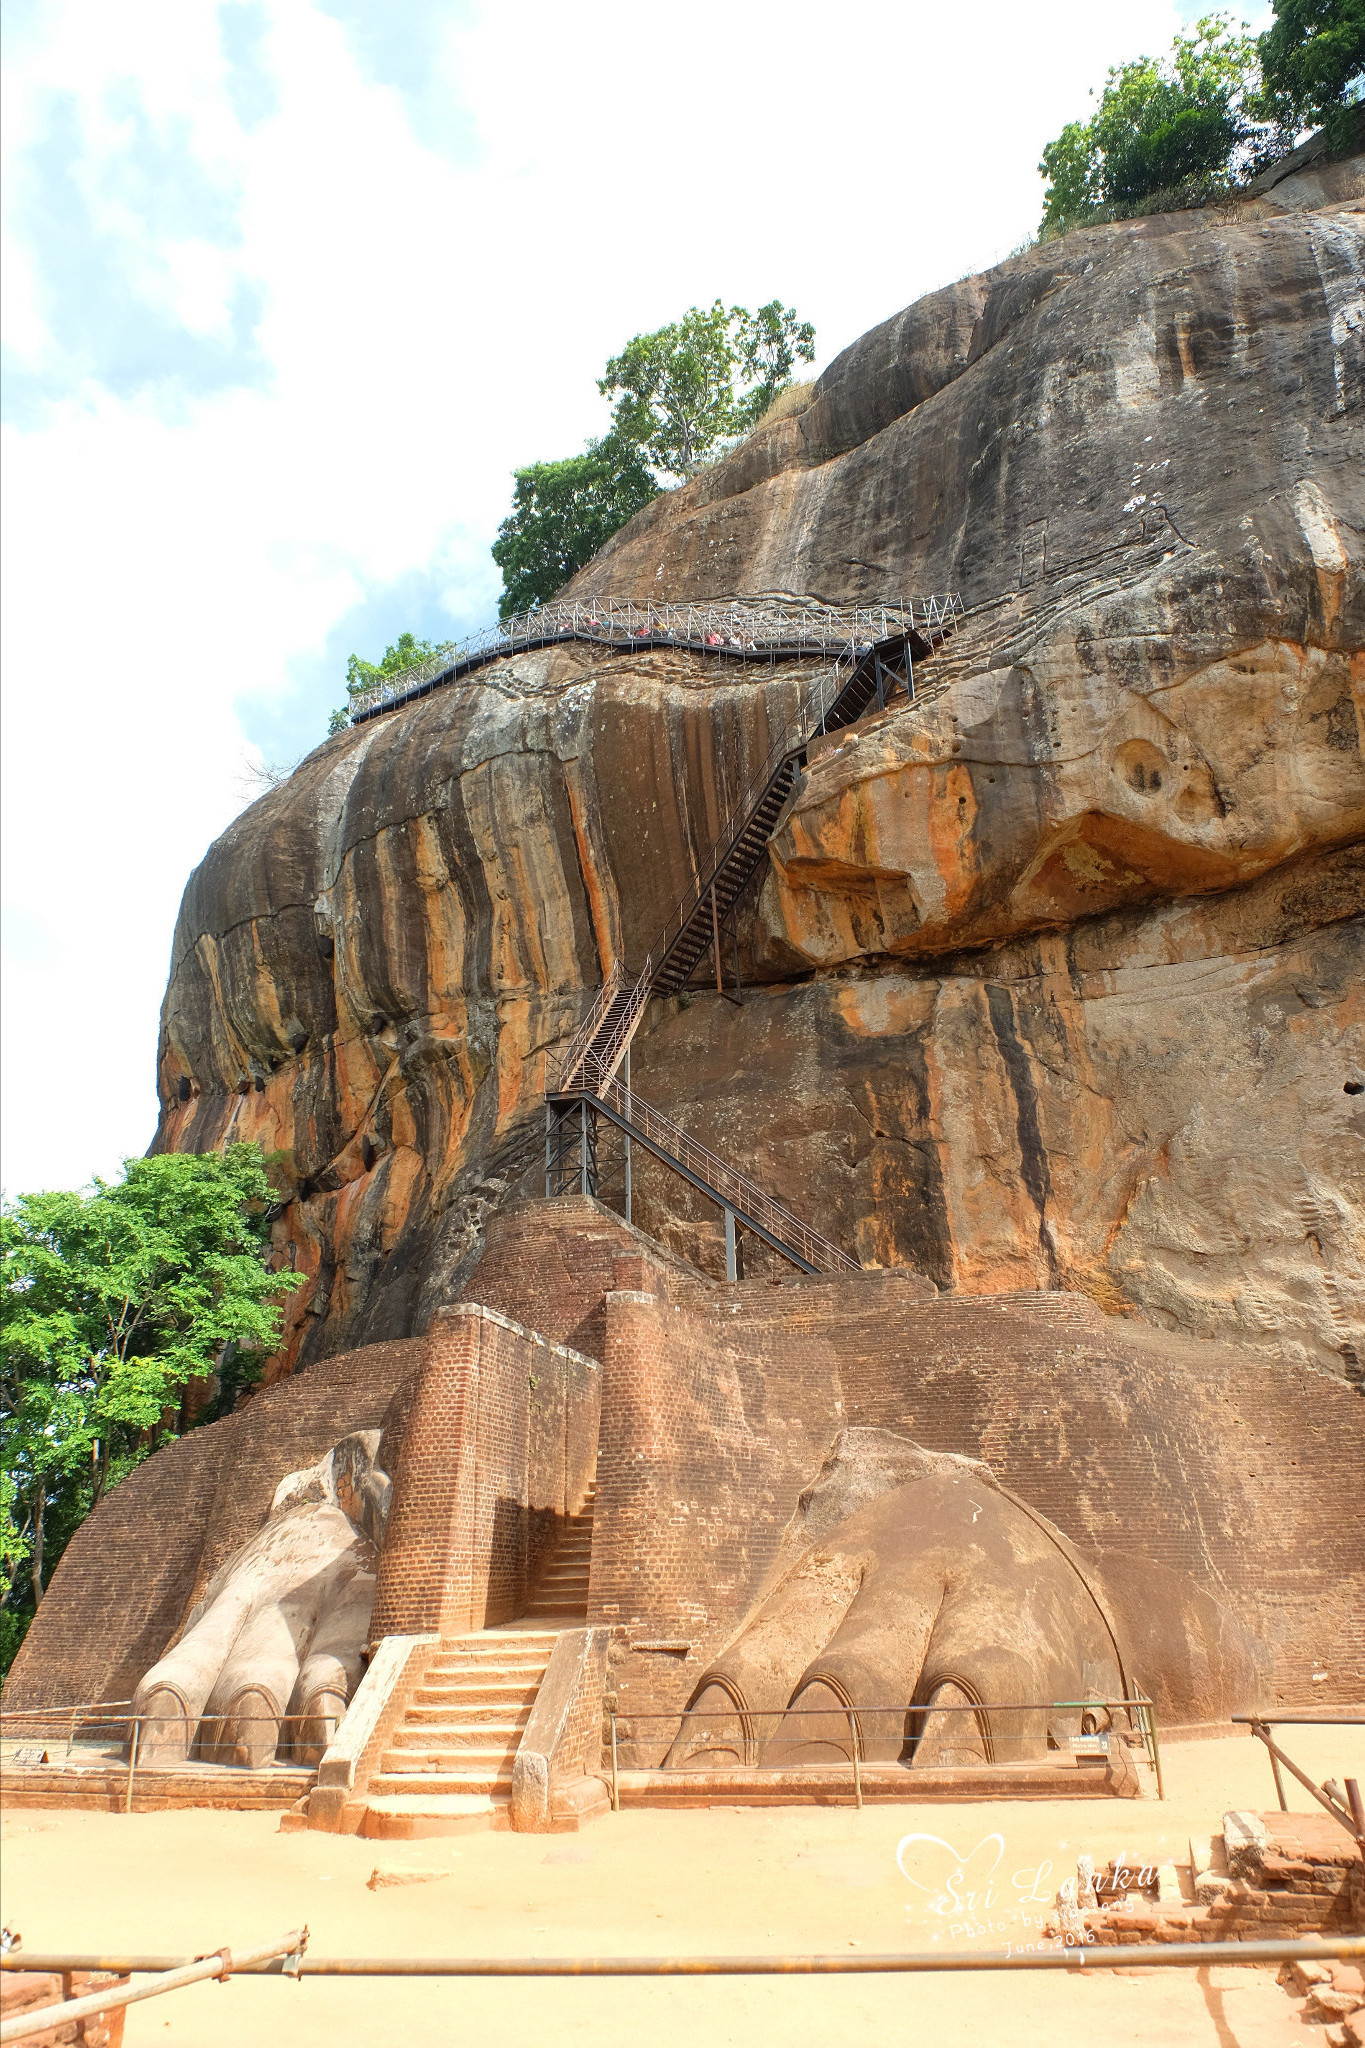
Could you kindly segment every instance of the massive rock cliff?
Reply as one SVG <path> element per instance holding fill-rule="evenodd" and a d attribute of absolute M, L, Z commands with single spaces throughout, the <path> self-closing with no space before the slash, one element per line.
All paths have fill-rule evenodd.
<path fill-rule="evenodd" d="M 1362 994 L 1365 289 L 1360 164 L 1221 216 L 1184 214 L 1080 232 L 929 297 L 857 342 L 820 380 L 812 403 L 640 514 L 578 579 L 580 591 L 674 599 L 776 588 L 845 603 L 955 587 L 972 609 L 964 629 L 921 677 L 924 694 L 817 746 L 738 919 L 744 1006 L 701 992 L 654 1008 L 634 1053 L 636 1089 L 867 1260 L 919 1266 L 943 1289 L 1079 1288 L 1113 1311 L 1358 1377 L 1365 1357 L 1365 998 Z M 637 963 L 803 682 L 802 670 L 573 646 L 520 655 L 329 742 L 223 835 L 189 883 L 177 932 L 160 1055 L 161 1146 L 206 1149 L 232 1130 L 276 1154 L 279 1253 L 312 1276 L 295 1299 L 289 1361 L 421 1328 L 476 1253 L 483 1218 L 537 1169 L 545 1063 L 615 959 Z M 708 1224 L 678 1186 L 638 1172 L 636 1221 L 705 1262 Z"/>

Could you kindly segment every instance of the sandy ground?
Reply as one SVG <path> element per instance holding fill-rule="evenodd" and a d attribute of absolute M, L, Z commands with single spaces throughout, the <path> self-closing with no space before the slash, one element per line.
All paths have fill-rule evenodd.
<path fill-rule="evenodd" d="M 194 1953 L 262 1941 L 306 1921 L 314 1954 L 569 1954 L 884 1951 L 1027 1944 L 1078 1853 L 1183 1863 L 1189 1835 L 1216 1831 L 1225 1809 L 1275 1804 L 1266 1753 L 1251 1737 L 1165 1749 L 1167 1801 L 620 1813 L 574 1836 L 474 1835 L 404 1845 L 278 1830 L 278 1816 L 191 1811 L 131 1816 L 8 1810 L 3 1821 L 4 1917 L 30 1947 Z M 565 2048 L 699 2048 L 699 2044 L 778 2043 L 805 2048 L 902 2041 L 1012 2048 L 1046 2043 L 1238 2048 L 1319 2048 L 1324 2030 L 1303 2025 L 1269 1969 L 1225 1966 L 1134 1974 L 941 1976 L 595 1982 L 251 1981 L 193 1987 L 131 2009 L 126 2043 L 221 2048 L 246 2042 L 318 2048 L 345 2040 L 417 2048 L 463 2038 L 502 2048 L 550 2038 Z M 1359 1729 L 1293 1731 L 1291 1750 L 1315 1778 L 1365 1774 Z M 366 1882 L 377 1864 L 446 1871 L 431 1883 L 370 1891 Z"/>

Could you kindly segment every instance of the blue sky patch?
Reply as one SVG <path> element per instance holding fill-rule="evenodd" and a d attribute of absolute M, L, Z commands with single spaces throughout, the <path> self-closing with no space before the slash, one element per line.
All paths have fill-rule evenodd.
<path fill-rule="evenodd" d="M 273 75 L 265 59 L 264 44 L 269 25 L 269 14 L 262 0 L 228 0 L 219 8 L 219 36 L 226 69 L 226 90 L 236 119 L 246 134 L 279 111 L 279 100 Z"/>
<path fill-rule="evenodd" d="M 319 10 L 341 24 L 356 61 L 367 80 L 399 91 L 411 129 L 422 145 L 465 167 L 475 164 L 482 153 L 471 114 L 463 101 L 453 98 L 441 64 L 441 48 L 452 30 L 475 27 L 481 10 L 476 0 L 391 0 L 379 7 L 370 0 L 318 0 Z"/>
<path fill-rule="evenodd" d="M 6 398 L 6 417 L 27 425 L 44 401 L 65 396 L 76 382 L 92 378 L 122 398 L 169 385 L 182 397 L 268 384 L 270 370 L 255 340 L 263 306 L 261 288 L 242 278 L 233 292 L 225 333 L 194 332 L 161 299 L 156 285 L 164 278 L 169 298 L 171 275 L 166 245 L 195 239 L 229 250 L 241 245 L 237 193 L 211 180 L 191 153 L 188 121 L 177 122 L 168 134 L 156 133 L 140 101 L 124 90 L 109 105 L 128 131 L 123 147 L 97 163 L 90 152 L 75 99 L 64 95 L 52 99 L 46 132 L 20 163 L 12 222 L 34 265 L 40 309 L 54 343 L 42 367 L 15 365 Z M 98 215 L 92 190 L 136 224 L 131 230 Z"/>
<path fill-rule="evenodd" d="M 328 712 L 346 701 L 346 663 L 351 652 L 376 663 L 405 630 L 436 644 L 459 639 L 496 620 L 500 572 L 488 561 L 488 592 L 483 602 L 452 598 L 448 569 L 415 569 L 394 582 L 377 586 L 333 627 L 320 654 L 291 661 L 293 687 L 287 698 L 240 697 L 235 708 L 243 732 L 269 762 L 289 762 L 299 758 L 325 738 Z"/>

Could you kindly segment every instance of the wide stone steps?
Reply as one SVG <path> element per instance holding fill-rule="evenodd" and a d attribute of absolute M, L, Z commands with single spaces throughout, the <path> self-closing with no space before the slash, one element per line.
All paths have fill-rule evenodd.
<path fill-rule="evenodd" d="M 493 1665 L 504 1665 L 510 1668 L 532 1665 L 552 1647 L 553 1631 L 527 1631 L 516 1634 L 501 1634 L 489 1647 L 473 1649 L 457 1645 L 437 1652 L 427 1668 L 431 1670 L 465 1669 L 482 1671 Z"/>
<path fill-rule="evenodd" d="M 395 1750 L 385 1756 L 383 1775 L 423 1776 L 448 1772 L 458 1774 L 473 1773 L 492 1781 L 510 1772 L 516 1745 L 503 1742 L 485 1746 L 441 1746 L 427 1745 L 414 1749 Z"/>
<path fill-rule="evenodd" d="M 359 1833 L 366 1839 L 405 1840 L 449 1836 L 472 1831 L 504 1830 L 510 1827 L 510 1802 L 505 1792 L 445 1793 L 424 1792 L 369 1795 Z"/>
<path fill-rule="evenodd" d="M 510 1794 L 512 1779 L 512 1761 L 508 1758 L 503 1769 L 495 1771 L 419 1771 L 409 1773 L 385 1769 L 370 1780 L 370 1792 L 379 1798 L 399 1794 Z"/>
<path fill-rule="evenodd" d="M 476 1684 L 497 1681 L 510 1684 L 535 1682 L 549 1649 L 548 1643 L 544 1652 L 533 1656 L 468 1663 L 452 1659 L 433 1662 L 424 1673 L 423 1683 Z"/>
<path fill-rule="evenodd" d="M 368 1788 L 375 1829 L 383 1833 L 440 1832 L 470 1825 L 487 1825 L 496 1805 L 505 1805 L 510 1792 L 514 1759 L 556 1640 L 554 1629 L 503 1629 L 444 1643 L 434 1652 Z"/>
<path fill-rule="evenodd" d="M 478 1688 L 453 1699 L 443 1692 L 437 1700 L 414 1700 L 407 1710 L 403 1727 L 416 1733 L 423 1729 L 442 1730 L 454 1725 L 469 1727 L 480 1725 L 524 1725 L 534 1698 L 534 1693 L 519 1691 L 506 1697 L 491 1698 L 487 1689 Z"/>
<path fill-rule="evenodd" d="M 530 1717 L 530 1709 L 513 1719 L 502 1718 L 461 1722 L 454 1724 L 424 1723 L 414 1727 L 405 1725 L 395 1732 L 393 1740 L 394 1751 L 434 1754 L 459 1750 L 474 1753 L 504 1753 L 509 1744 L 519 1738 Z"/>
<path fill-rule="evenodd" d="M 583 1511 L 566 1522 L 522 1623 L 441 1642 L 430 1656 L 366 1791 L 367 1805 L 361 1831 L 367 1837 L 396 1839 L 508 1826 L 514 1762 L 560 1630 L 585 1619 L 590 1565 L 593 1488 Z"/>
<path fill-rule="evenodd" d="M 473 1685 L 497 1681 L 506 1684 L 534 1684 L 553 1645 L 549 1641 L 533 1655 L 510 1659 L 490 1659 L 477 1663 L 466 1663 L 453 1660 L 433 1661 L 423 1673 L 423 1682 L 433 1684 L 462 1684 Z"/>

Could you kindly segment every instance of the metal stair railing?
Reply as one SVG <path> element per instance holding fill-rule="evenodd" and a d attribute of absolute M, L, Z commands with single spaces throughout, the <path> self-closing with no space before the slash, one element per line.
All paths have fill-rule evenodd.
<path fill-rule="evenodd" d="M 763 762 L 749 778 L 704 859 L 702 877 L 687 890 L 657 936 L 631 994 L 631 1000 L 601 1045 L 595 1043 L 625 982 L 619 962 L 561 1063 L 558 1086 L 562 1091 L 576 1084 L 601 1087 L 613 1076 L 638 1025 L 665 961 L 697 917 L 705 914 L 711 894 L 786 762 L 807 748 L 877 642 L 848 641 L 771 744 Z M 951 593 L 925 600 L 910 600 L 901 606 L 843 615 L 870 624 L 897 620 L 894 632 L 883 639 L 918 630 L 932 647 L 941 645 L 964 611 L 959 596 Z M 920 625 L 912 628 L 904 623 L 919 606 Z M 657 611 L 693 613 L 697 608 L 661 607 Z"/>
<path fill-rule="evenodd" d="M 559 1066 L 560 1085 L 565 1086 L 573 1075 L 604 1024 L 613 1003 L 626 985 L 626 976 L 622 965 L 618 960 L 597 996 L 586 1018 L 572 1038 Z"/>
<path fill-rule="evenodd" d="M 597 1042 L 597 1034 L 580 1056 L 579 1063 L 582 1084 L 598 1091 L 612 1079 L 630 1044 L 653 990 L 652 963 L 647 959 L 645 968 L 631 989 L 628 1004 L 624 1006 L 607 1035 Z M 565 1062 L 563 1087 L 572 1085 L 573 1069 Z M 599 1033 L 607 1020 L 605 1010 Z"/>
<path fill-rule="evenodd" d="M 963 608 L 955 592 L 873 607 L 844 608 L 756 598 L 727 605 L 641 605 L 617 599 L 557 600 L 437 649 L 424 661 L 353 695 L 349 708 L 352 725 L 379 715 L 487 663 L 525 649 L 576 639 L 625 646 L 634 641 L 661 642 L 739 658 L 786 658 L 823 653 L 846 645 L 870 645 L 904 631 L 920 631 L 927 639 L 940 634 Z"/>
<path fill-rule="evenodd" d="M 771 745 L 760 767 L 751 775 L 703 861 L 701 878 L 684 895 L 652 945 L 650 957 L 658 966 L 709 897 L 710 891 L 784 762 L 805 750 L 823 729 L 828 714 L 876 641 L 849 642 L 829 669 L 819 677 L 797 711 Z M 925 638 L 933 645 L 942 643 L 964 609 L 955 594 L 920 602 Z"/>
<path fill-rule="evenodd" d="M 703 1146 L 618 1080 L 610 1079 L 592 1096 L 634 1136 L 683 1172 L 723 1207 L 733 1210 L 741 1222 L 810 1271 L 824 1274 L 857 1273 L 862 1270 L 858 1263 L 744 1175 Z"/>

